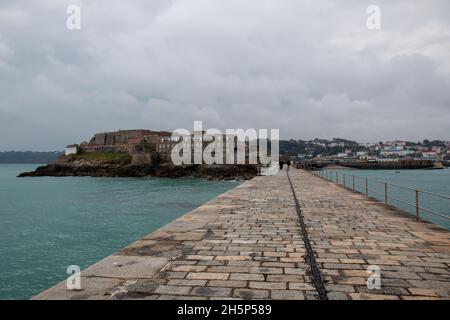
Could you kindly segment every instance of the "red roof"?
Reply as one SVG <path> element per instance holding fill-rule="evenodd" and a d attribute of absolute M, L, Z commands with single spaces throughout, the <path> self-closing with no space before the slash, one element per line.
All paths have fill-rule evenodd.
<path fill-rule="evenodd" d="M 128 143 L 131 144 L 137 144 L 141 142 L 142 142 L 143 138 L 130 138 L 129 140 L 128 138 Z"/>

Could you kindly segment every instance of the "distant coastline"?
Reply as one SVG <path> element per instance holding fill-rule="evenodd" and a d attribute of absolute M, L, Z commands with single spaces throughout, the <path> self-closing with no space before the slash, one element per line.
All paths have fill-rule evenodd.
<path fill-rule="evenodd" d="M 55 161 L 62 155 L 61 151 L 42 152 L 26 151 L 5 151 L 0 153 L 0 164 L 35 164 L 50 163 Z"/>

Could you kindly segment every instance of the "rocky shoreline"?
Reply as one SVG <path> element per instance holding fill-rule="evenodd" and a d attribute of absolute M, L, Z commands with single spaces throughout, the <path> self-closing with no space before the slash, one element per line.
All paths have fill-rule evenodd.
<path fill-rule="evenodd" d="M 34 177 L 51 176 L 55 177 L 72 176 L 107 177 L 157 177 L 172 178 L 189 177 L 204 178 L 210 180 L 247 180 L 251 179 L 257 175 L 257 167 L 253 165 L 188 165 L 176 166 L 172 164 L 161 164 L 157 165 L 145 164 L 135 164 L 111 163 L 103 164 L 99 163 L 95 164 L 86 164 L 56 163 L 38 167 L 35 171 L 22 173 L 17 177 Z"/>

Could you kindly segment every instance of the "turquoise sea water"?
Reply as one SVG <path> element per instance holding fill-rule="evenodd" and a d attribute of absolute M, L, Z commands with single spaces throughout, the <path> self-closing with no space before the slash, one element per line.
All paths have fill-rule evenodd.
<path fill-rule="evenodd" d="M 37 165 L 0 165 L 0 299 L 27 299 L 68 277 L 65 269 L 70 265 L 77 265 L 84 268 L 109 255 L 222 193 L 238 185 L 238 181 L 214 182 L 198 179 L 114 178 L 64 177 L 48 177 L 16 178 L 17 173 L 33 170 Z"/>
<path fill-rule="evenodd" d="M 339 183 L 343 185 L 343 178 L 342 174 L 346 173 L 346 186 L 352 189 L 352 180 L 351 175 L 369 179 L 369 195 L 384 202 L 384 184 L 370 180 L 373 179 L 408 187 L 445 195 L 450 197 L 450 168 L 440 170 L 339 170 Z M 419 204 L 420 206 L 450 217 L 450 199 L 419 193 Z M 415 204 L 415 191 L 388 186 L 388 195 L 407 202 L 411 204 Z M 422 219 L 438 224 L 450 230 L 450 219 L 445 219 L 421 210 L 420 215 Z M 410 213 L 416 215 L 415 207 L 410 206 L 394 199 L 389 199 L 388 203 Z M 365 179 L 355 179 L 356 189 L 361 192 L 365 192 Z M 336 181 L 334 174 L 333 176 L 334 181 Z"/>

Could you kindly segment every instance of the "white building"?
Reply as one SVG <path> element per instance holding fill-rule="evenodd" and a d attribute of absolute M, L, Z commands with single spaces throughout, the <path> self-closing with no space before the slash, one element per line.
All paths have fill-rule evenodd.
<path fill-rule="evenodd" d="M 356 156 L 360 157 L 363 156 L 367 155 L 367 152 L 363 151 L 358 151 L 357 153 L 356 151 Z"/>
<path fill-rule="evenodd" d="M 436 152 L 424 152 L 423 151 L 422 156 L 424 159 L 428 159 L 433 160 L 437 158 L 437 156 Z"/>
<path fill-rule="evenodd" d="M 398 141 L 391 141 L 384 143 L 388 146 L 404 146 L 402 147 L 406 146 L 406 141 L 400 141 L 396 140 Z"/>
<path fill-rule="evenodd" d="M 343 142 L 333 142 L 329 144 L 329 147 L 345 147 L 345 143 Z"/>
<path fill-rule="evenodd" d="M 66 145 L 65 151 L 65 155 L 67 156 L 73 154 L 77 154 L 79 150 L 79 149 L 78 145 L 68 145 L 67 147 Z"/>

